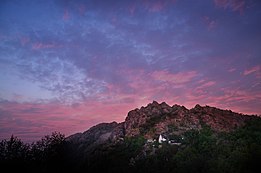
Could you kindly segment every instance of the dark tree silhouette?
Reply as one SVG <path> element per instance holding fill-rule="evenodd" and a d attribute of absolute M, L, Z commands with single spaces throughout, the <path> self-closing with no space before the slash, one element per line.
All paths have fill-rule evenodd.
<path fill-rule="evenodd" d="M 27 167 L 29 163 L 30 147 L 28 144 L 24 144 L 21 140 L 16 137 L 12 135 L 9 140 L 2 140 L 0 143 L 0 164 L 3 169 L 5 168 L 12 169 L 18 168 L 16 167 L 25 168 Z"/>
<path fill-rule="evenodd" d="M 21 140 L 16 137 L 12 135 L 9 140 L 2 140 L 0 143 L 0 164 L 1 168 L 11 171 L 17 170 L 18 167 L 20 171 L 34 172 L 38 172 L 40 169 L 44 172 L 62 169 L 63 153 L 63 144 L 65 139 L 65 135 L 54 131 L 51 135 L 47 135 L 40 140 L 35 143 L 30 144 L 24 144 Z"/>

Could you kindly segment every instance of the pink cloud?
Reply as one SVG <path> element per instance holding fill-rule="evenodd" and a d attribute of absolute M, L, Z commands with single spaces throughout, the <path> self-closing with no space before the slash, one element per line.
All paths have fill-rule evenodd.
<path fill-rule="evenodd" d="M 103 122 L 108 122 L 115 121 L 122 122 L 126 116 L 128 111 L 138 106 L 138 105 L 133 106 L 133 104 L 127 103 L 123 103 L 105 104 L 102 102 L 93 100 L 81 103 L 76 106 L 68 106 L 57 103 L 45 103 L 40 104 L 26 103 L 9 102 L 1 103 L 0 106 L 1 113 L 0 116 L 0 125 L 1 129 L 0 133 L 1 139 L 8 138 L 13 134 L 16 136 L 20 137 L 24 140 L 30 142 L 32 141 L 32 134 L 34 135 L 34 139 L 39 139 L 45 135 L 50 133 L 54 131 L 58 131 L 67 135 L 75 133 L 84 131 L 96 124 Z"/>
<path fill-rule="evenodd" d="M 68 20 L 70 16 L 69 15 L 68 9 L 65 9 L 64 12 L 63 16 L 63 20 L 66 21 Z"/>
<path fill-rule="evenodd" d="M 247 69 L 244 71 L 243 75 L 246 75 L 244 76 L 249 75 L 255 73 L 260 73 L 260 68 L 261 70 L 260 66 L 254 66 L 254 67 Z"/>
<path fill-rule="evenodd" d="M 84 15 L 84 14 L 86 11 L 86 6 L 84 4 L 80 4 L 78 9 L 80 14 L 80 15 Z M 68 11 L 66 12 L 68 13 Z M 67 14 L 67 15 L 68 15 L 69 14 Z"/>
<path fill-rule="evenodd" d="M 44 49 L 53 48 L 57 46 L 53 43 L 49 44 L 45 43 L 37 42 L 35 43 L 33 43 L 32 48 L 34 50 Z"/>
<path fill-rule="evenodd" d="M 235 11 L 241 13 L 239 14 L 243 14 L 245 7 L 245 0 L 214 0 L 215 5 L 218 7 L 226 9 L 229 8 L 233 10 L 231 11 Z"/>
<path fill-rule="evenodd" d="M 251 92 L 247 92 L 247 91 L 241 89 L 227 88 L 225 89 L 223 89 L 224 95 L 222 96 L 217 97 L 216 100 L 218 100 L 220 102 L 224 102 L 224 101 L 228 102 L 233 105 L 234 104 L 241 102 L 247 103 L 248 102 L 252 102 L 250 101 L 256 102 L 256 100 L 261 100 L 261 93 L 255 91 Z M 247 107 L 249 106 L 242 106 L 241 108 L 237 108 L 237 110 L 239 110 Z M 254 110 L 251 111 L 254 112 Z"/>
<path fill-rule="evenodd" d="M 102 94 L 101 98 L 105 98 L 108 99 L 108 102 L 118 100 L 118 102 L 124 101 L 126 99 L 131 100 L 133 105 L 145 105 L 153 100 L 156 100 L 160 102 L 163 101 L 167 102 L 171 104 L 180 103 L 185 103 L 179 99 L 183 98 L 182 92 L 187 90 L 189 85 L 188 84 L 194 80 L 198 73 L 195 71 L 191 71 L 175 73 L 171 73 L 167 71 L 156 71 L 152 73 L 147 73 L 142 70 L 137 70 L 126 69 L 118 71 L 129 81 L 128 86 L 130 88 L 130 92 L 121 92 L 122 88 L 127 88 L 124 86 L 118 85 L 116 84 L 112 85 L 112 84 L 108 85 L 108 92 Z"/>
<path fill-rule="evenodd" d="M 184 93 L 183 98 L 183 100 L 179 101 L 182 103 L 181 104 L 185 105 L 189 108 L 193 107 L 194 104 L 207 105 L 217 107 L 223 109 L 228 109 L 232 110 L 236 112 L 239 112 L 247 114 L 259 114 L 261 113 L 260 104 L 257 100 L 261 100 L 261 93 L 256 91 L 249 92 L 241 89 L 231 88 L 221 88 L 219 92 L 224 93 L 216 95 L 215 93 L 204 92 L 204 90 L 197 90 L 197 87 L 196 89 L 188 90 Z"/>
<path fill-rule="evenodd" d="M 203 21 L 207 27 L 209 29 L 207 30 L 212 30 L 217 27 L 217 21 L 210 19 L 210 17 L 206 16 L 204 16 L 202 17 Z"/>
<path fill-rule="evenodd" d="M 202 84 L 195 89 L 205 89 L 212 86 L 216 84 L 216 82 L 214 81 L 209 81 L 207 82 Z"/>
<path fill-rule="evenodd" d="M 223 89 L 224 95 L 216 97 L 216 99 L 215 100 L 220 103 L 225 103 L 229 104 L 231 108 L 229 109 L 233 109 L 235 111 L 247 113 L 257 113 L 257 112 L 261 113 L 260 107 L 252 107 L 253 103 L 257 103 L 259 99 L 260 101 L 261 99 L 261 93 L 257 91 L 251 91 L 251 92 L 240 89 L 230 88 L 225 88 Z"/>
<path fill-rule="evenodd" d="M 159 0 L 155 1 L 144 0 L 143 3 L 145 7 L 146 8 L 147 8 L 149 12 L 159 12 L 161 11 L 167 6 L 168 2 L 169 1 L 163 1 Z"/>
<path fill-rule="evenodd" d="M 164 4 L 160 1 L 158 2 L 156 2 L 152 4 L 151 5 L 149 9 L 149 11 L 154 12 L 158 12 L 162 10 L 164 8 Z"/>
<path fill-rule="evenodd" d="M 157 93 L 160 89 L 161 91 L 161 86 L 156 86 L 150 78 L 151 77 L 142 70 L 137 70 L 125 69 L 118 72 L 127 77 L 125 78 L 129 81 L 128 87 L 130 88 L 130 92 L 122 92 L 122 90 L 126 87 L 121 85 L 115 84 L 109 84 L 107 85 L 108 91 L 104 93 L 102 93 L 99 97 L 104 99 L 102 100 L 111 103 L 120 103 L 133 102 L 130 104 L 138 105 L 142 105 L 151 101 L 151 99 L 155 93 L 156 92 Z M 149 80 L 143 80 L 145 79 L 143 78 L 147 79 Z"/>
<path fill-rule="evenodd" d="M 154 77 L 151 73 L 147 73 L 142 70 L 123 69 L 118 71 L 129 81 L 128 86 L 116 84 L 108 84 L 107 88 L 108 88 L 107 92 L 103 93 L 99 96 L 104 101 L 111 103 L 111 102 L 118 103 L 127 103 L 135 105 L 145 105 L 153 100 L 163 101 L 167 101 L 171 102 L 174 99 L 178 97 L 175 94 L 174 89 L 183 87 L 185 83 L 181 83 L 183 81 L 176 81 L 180 83 L 177 83 L 174 87 L 173 83 L 168 82 L 164 81 L 160 81 L 154 78 Z M 126 90 L 126 88 L 130 88 L 128 92 L 121 90 Z M 175 77 L 177 78 L 180 74 Z"/>
<path fill-rule="evenodd" d="M 174 74 L 167 71 L 154 71 L 151 76 L 155 80 L 166 82 L 172 83 L 175 84 L 183 84 L 189 82 L 195 77 L 198 75 L 196 71 L 181 72 Z"/>
<path fill-rule="evenodd" d="M 214 0 L 214 2 L 217 7 L 221 7 L 225 9 L 229 6 L 229 4 L 230 0 Z"/>
<path fill-rule="evenodd" d="M 28 43 L 30 42 L 30 38 L 28 37 L 21 37 L 20 39 L 20 43 L 23 47 L 24 46 Z"/>
<path fill-rule="evenodd" d="M 239 13 L 242 14 L 245 8 L 245 0 L 231 0 L 231 6 L 234 12 L 235 11 L 241 12 Z"/>
<path fill-rule="evenodd" d="M 231 68 L 227 71 L 229 72 L 233 72 L 236 71 L 236 68 Z"/>
<path fill-rule="evenodd" d="M 133 15 L 135 13 L 136 9 L 136 5 L 134 3 L 130 5 L 129 10 L 130 14 Z"/>

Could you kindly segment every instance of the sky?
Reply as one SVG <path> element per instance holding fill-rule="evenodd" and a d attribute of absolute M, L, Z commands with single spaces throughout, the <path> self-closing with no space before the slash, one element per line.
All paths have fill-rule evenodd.
<path fill-rule="evenodd" d="M 261 1 L 255 0 L 105 0 L 0 0 L 0 139 L 9 138 L 12 134 L 27 142 L 33 142 L 55 131 L 61 132 L 67 136 L 79 132 L 83 132 L 92 126 L 102 122 L 123 122 L 129 110 L 145 106 L 152 101 L 165 102 L 170 105 L 179 104 L 192 109 L 196 104 L 213 106 L 246 114 L 261 114 Z"/>

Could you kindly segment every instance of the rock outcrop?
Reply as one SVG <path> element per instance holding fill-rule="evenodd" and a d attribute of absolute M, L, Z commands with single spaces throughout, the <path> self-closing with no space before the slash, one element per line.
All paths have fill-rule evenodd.
<path fill-rule="evenodd" d="M 124 137 L 124 132 L 123 123 L 111 122 L 113 123 L 102 123 L 92 127 L 88 130 L 82 133 L 77 133 L 66 138 L 67 141 L 74 145 L 78 145 L 79 146 L 78 150 L 84 149 L 87 152 L 97 146 L 108 143 L 115 143 L 117 142 Z"/>
<path fill-rule="evenodd" d="M 214 107 L 197 105 L 193 108 L 189 110 L 183 106 L 177 105 L 170 106 L 164 102 L 160 104 L 154 100 L 152 103 L 150 103 L 145 107 L 138 108 L 130 111 L 127 116 L 124 122 L 120 123 L 113 122 L 111 123 L 102 123 L 95 126 L 83 133 L 78 133 L 74 135 L 68 137 L 67 140 L 76 143 L 82 143 L 88 146 L 92 146 L 102 144 L 108 142 L 117 142 L 121 140 L 125 137 L 129 137 L 142 136 L 148 139 L 152 139 L 161 134 L 179 135 L 189 130 L 194 129 L 200 130 L 204 126 L 209 126 L 213 130 L 217 132 L 234 130 L 234 128 L 242 126 L 246 120 L 251 118 L 251 116 L 241 114 L 233 112 L 229 110 L 222 110 Z"/>
<path fill-rule="evenodd" d="M 143 107 L 130 111 L 124 122 L 125 134 L 128 137 L 132 136 L 143 135 L 148 138 L 152 138 L 153 136 L 166 133 L 179 134 L 191 129 L 200 129 L 204 126 L 209 126 L 213 130 L 218 132 L 225 131 L 229 131 L 244 124 L 245 120 L 249 119 L 251 116 L 244 115 L 227 110 L 223 110 L 216 108 L 208 106 L 203 106 L 197 105 L 193 108 L 189 110 L 183 106 L 175 105 L 171 107 L 164 102 L 160 104 L 154 101 L 145 107 Z"/>

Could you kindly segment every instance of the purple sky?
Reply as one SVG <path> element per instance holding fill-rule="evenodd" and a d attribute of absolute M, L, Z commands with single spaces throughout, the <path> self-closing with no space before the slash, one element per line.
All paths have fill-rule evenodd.
<path fill-rule="evenodd" d="M 249 114 L 261 114 L 261 1 L 255 0 L 126 0 L 1 0 L 0 6 L 0 139 L 7 138 L 13 134 L 25 141 L 34 141 L 54 131 L 58 131 L 68 135 L 86 130 L 90 127 L 100 122 L 123 121 L 129 110 L 146 105 L 154 100 L 160 102 L 164 101 L 170 105 L 180 104 L 190 108 L 196 104 L 207 105 Z"/>

